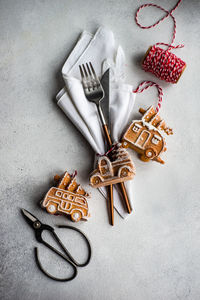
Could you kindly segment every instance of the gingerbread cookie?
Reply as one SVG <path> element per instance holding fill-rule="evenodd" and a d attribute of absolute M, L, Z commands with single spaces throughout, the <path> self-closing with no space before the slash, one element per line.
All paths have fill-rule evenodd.
<path fill-rule="evenodd" d="M 101 156 L 98 158 L 97 167 L 92 173 L 90 177 L 90 185 L 93 187 L 98 188 L 100 187 L 118 183 L 130 180 L 134 177 L 135 173 L 135 168 L 131 159 L 127 151 L 123 148 L 122 148 L 121 144 L 118 144 L 114 146 L 112 151 L 107 155 Z"/>
<path fill-rule="evenodd" d="M 173 134 L 172 129 L 166 126 L 165 122 L 160 117 L 158 113 L 154 110 L 153 105 L 146 110 L 139 108 L 139 112 L 143 115 L 142 120 L 137 120 L 133 121 L 127 130 L 122 139 L 122 144 L 125 148 L 129 147 L 136 151 L 140 156 L 140 160 L 147 162 L 151 160 L 154 160 L 162 164 L 165 162 L 159 157 L 163 152 L 167 150 L 165 140 L 163 136 L 161 131 L 164 131 L 168 135 Z"/>
<path fill-rule="evenodd" d="M 90 195 L 78 184 L 77 184 L 75 176 L 71 175 L 66 171 L 63 176 L 55 175 L 54 179 L 57 183 L 57 187 L 53 187 L 49 190 L 44 199 L 41 203 L 41 206 L 47 210 L 51 214 L 65 214 L 71 216 L 72 221 L 77 222 L 81 219 L 87 219 L 90 215 L 89 213 L 87 199 Z"/>

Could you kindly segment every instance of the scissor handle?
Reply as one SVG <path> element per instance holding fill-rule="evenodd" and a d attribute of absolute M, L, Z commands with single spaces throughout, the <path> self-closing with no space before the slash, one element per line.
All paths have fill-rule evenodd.
<path fill-rule="evenodd" d="M 54 234 L 54 228 L 48 225 L 44 224 L 40 223 L 42 222 L 36 221 L 33 225 L 33 226 L 35 230 L 35 232 L 36 240 L 41 243 L 45 244 L 45 242 L 42 237 L 42 232 L 45 230 L 50 231 L 54 236 L 53 232 Z"/>
<path fill-rule="evenodd" d="M 87 260 L 83 263 L 79 263 L 73 258 L 69 252 L 64 246 L 60 240 L 59 240 L 62 245 L 62 248 L 65 249 L 65 252 L 73 263 L 77 266 L 79 267 L 83 267 L 87 265 L 90 261 L 92 252 L 90 243 L 86 235 L 79 229 L 78 228 L 67 225 L 57 225 L 58 228 L 67 228 L 75 231 L 81 234 L 84 239 L 86 242 L 88 250 L 88 255 Z"/>
<path fill-rule="evenodd" d="M 40 224 L 42 223 L 38 222 L 38 227 L 39 228 L 35 228 L 35 232 L 37 241 L 43 244 L 55 253 L 61 257 L 71 265 L 74 271 L 71 277 L 65 278 L 59 278 L 55 277 L 49 273 L 45 270 L 44 269 L 39 259 L 38 248 L 35 248 L 35 252 L 36 262 L 38 266 L 43 273 L 50 278 L 54 280 L 61 281 L 69 281 L 75 278 L 76 277 L 78 272 L 77 267 L 82 267 L 86 266 L 89 262 L 91 257 L 91 246 L 89 241 L 84 233 L 78 229 L 74 227 L 66 225 L 59 225 L 56 227 L 61 228 L 68 228 L 72 230 L 74 230 L 78 232 L 82 235 L 86 242 L 88 247 L 88 256 L 87 260 L 83 263 L 79 263 L 74 259 L 70 253 L 63 244 L 60 239 L 55 232 L 53 227 L 50 226 L 45 224 Z M 63 250 L 66 255 L 59 251 L 48 243 L 42 238 L 42 232 L 45 230 L 50 231 L 52 235 L 57 242 Z M 37 227 L 37 223 L 36 226 Z"/>
<path fill-rule="evenodd" d="M 61 257 L 66 261 L 72 266 L 74 272 L 73 273 L 70 277 L 66 278 L 59 278 L 55 277 L 49 273 L 45 270 L 44 269 L 39 259 L 38 248 L 35 248 L 35 254 L 36 262 L 38 266 L 43 273 L 50 278 L 54 280 L 61 281 L 69 281 L 74 279 L 77 275 L 78 271 L 76 266 L 72 260 L 71 259 L 70 260 L 71 256 L 69 252 L 64 246 L 55 232 L 53 227 L 50 226 L 39 222 L 34 226 L 37 241 L 43 244 L 55 253 Z M 42 232 L 45 230 L 46 230 L 50 232 L 54 238 L 58 243 L 65 253 L 67 255 L 65 255 L 52 246 L 48 243 L 42 238 Z"/>
<path fill-rule="evenodd" d="M 70 277 L 64 278 L 58 278 L 52 275 L 45 270 L 42 265 L 39 259 L 39 256 L 38 249 L 39 248 L 35 247 L 35 254 L 36 262 L 40 270 L 48 277 L 54 280 L 64 282 L 73 280 L 77 275 L 78 271 L 77 272 L 77 267 L 72 263 L 68 260 L 67 261 L 72 267 L 74 271 L 72 275 Z M 59 255 L 61 254 L 60 252 L 60 254 L 55 251 L 56 249 L 54 248 L 53 252 L 54 251 L 55 252 Z M 60 257 L 63 257 L 66 261 L 66 258 L 62 256 Z"/>

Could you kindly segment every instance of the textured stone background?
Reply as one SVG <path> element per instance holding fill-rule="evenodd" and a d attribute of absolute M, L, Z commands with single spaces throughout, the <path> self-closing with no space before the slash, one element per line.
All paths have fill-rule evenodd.
<path fill-rule="evenodd" d="M 199 232 L 200 228 L 199 173 L 200 166 L 199 153 L 200 142 L 199 127 L 200 96 L 199 79 L 200 62 L 199 58 L 200 38 L 199 33 L 200 29 L 199 18 L 200 4 L 198 0 L 184 1 L 175 13 L 177 20 L 178 29 L 176 43 L 185 42 L 185 48 L 174 52 L 187 62 L 187 68 L 178 85 L 166 84 L 143 72 L 139 65 L 139 60 L 150 45 L 158 41 L 169 42 L 173 22 L 169 19 L 153 30 L 142 30 L 134 23 L 134 13 L 138 5 L 147 1 L 95 0 L 29 0 L 0 0 L 0 153 L 1 211 L 0 226 L 1 230 L 0 295 L 1 300 L 16 300 L 93 299 L 98 300 L 111 299 L 150 300 L 199 299 L 200 289 L 200 247 Z M 174 129 L 175 134 L 167 139 L 168 151 L 164 157 L 167 165 L 163 166 L 156 163 L 144 164 L 132 153 L 137 170 L 134 189 L 135 199 L 134 203 L 135 213 L 124 221 L 115 213 L 115 225 L 112 229 L 108 223 L 105 201 L 98 192 L 87 187 L 92 194 L 89 204 L 92 216 L 89 222 L 75 225 L 88 234 L 93 246 L 93 257 L 89 266 L 80 270 L 77 279 L 69 283 L 57 283 L 46 278 L 36 267 L 32 248 L 37 244 L 32 231 L 25 223 L 20 213 L 20 208 L 24 207 L 31 211 L 43 221 L 51 225 L 71 223 L 63 217 L 50 216 L 41 210 L 37 204 L 51 184 L 53 175 L 60 171 L 78 169 L 80 182 L 86 186 L 89 172 L 92 168 L 93 152 L 75 128 L 54 103 L 53 99 L 63 84 L 60 73 L 61 67 L 83 28 L 93 32 L 102 24 L 113 30 L 117 40 L 125 50 L 127 59 L 127 82 L 136 86 L 141 80 L 150 79 L 160 82 L 164 89 L 164 102 L 161 114 Z M 66 265 L 40 246 L 41 261 L 56 275 L 65 275 L 69 271 Z M 140 106 L 155 103 L 156 91 L 152 89 L 136 98 L 135 113 Z M 64 229 L 60 234 L 77 255 L 83 255 L 83 245 L 74 240 Z M 144 13 L 143 21 L 149 24 L 162 13 L 150 9 Z M 176 1 L 168 0 L 161 1 L 155 0 L 156 4 L 162 4 L 167 9 L 172 7 Z"/>

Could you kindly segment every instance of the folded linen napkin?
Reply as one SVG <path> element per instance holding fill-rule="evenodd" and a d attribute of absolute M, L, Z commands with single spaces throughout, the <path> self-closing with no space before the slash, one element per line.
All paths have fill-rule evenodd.
<path fill-rule="evenodd" d="M 56 97 L 59 106 L 84 136 L 95 152 L 101 154 L 105 153 L 105 139 L 95 104 L 88 101 L 85 96 L 83 91 L 79 69 L 78 65 L 91 61 L 96 72 L 97 76 L 101 77 L 104 72 L 109 68 L 111 77 L 110 84 L 109 113 L 109 117 L 112 141 L 115 142 L 119 141 L 123 132 L 126 128 L 131 119 L 132 110 L 135 99 L 135 94 L 131 92 L 133 89 L 131 85 L 124 84 L 124 71 L 125 59 L 123 51 L 121 47 L 117 46 L 112 32 L 104 27 L 100 27 L 94 35 L 88 32 L 84 31 L 81 35 L 71 53 L 67 59 L 62 69 L 62 73 L 65 83 L 65 87 L 60 91 Z M 122 217 L 125 217 L 127 214 L 124 210 L 118 191 L 114 188 L 113 192 L 115 208 Z M 128 180 L 125 184 L 128 196 L 131 202 L 134 196 L 132 182 Z M 101 192 L 107 197 L 106 189 L 102 187 Z"/>

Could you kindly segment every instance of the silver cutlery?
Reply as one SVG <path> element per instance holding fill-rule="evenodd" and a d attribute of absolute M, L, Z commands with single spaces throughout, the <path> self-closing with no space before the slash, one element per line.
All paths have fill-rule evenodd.
<path fill-rule="evenodd" d="M 104 132 L 106 137 L 107 143 L 109 147 L 112 147 L 112 143 L 111 139 L 102 109 L 101 108 L 101 102 L 105 96 L 103 88 L 96 74 L 91 62 L 85 64 L 79 65 L 79 67 L 82 79 L 82 83 L 85 95 L 88 101 L 92 102 L 96 104 Z M 129 214 L 132 210 L 131 207 L 126 191 L 124 183 L 123 182 L 119 184 L 125 201 L 126 208 Z M 112 185 L 109 186 L 110 198 L 110 206 L 111 220 L 111 224 L 114 225 L 114 215 L 113 194 L 113 189 Z"/>

